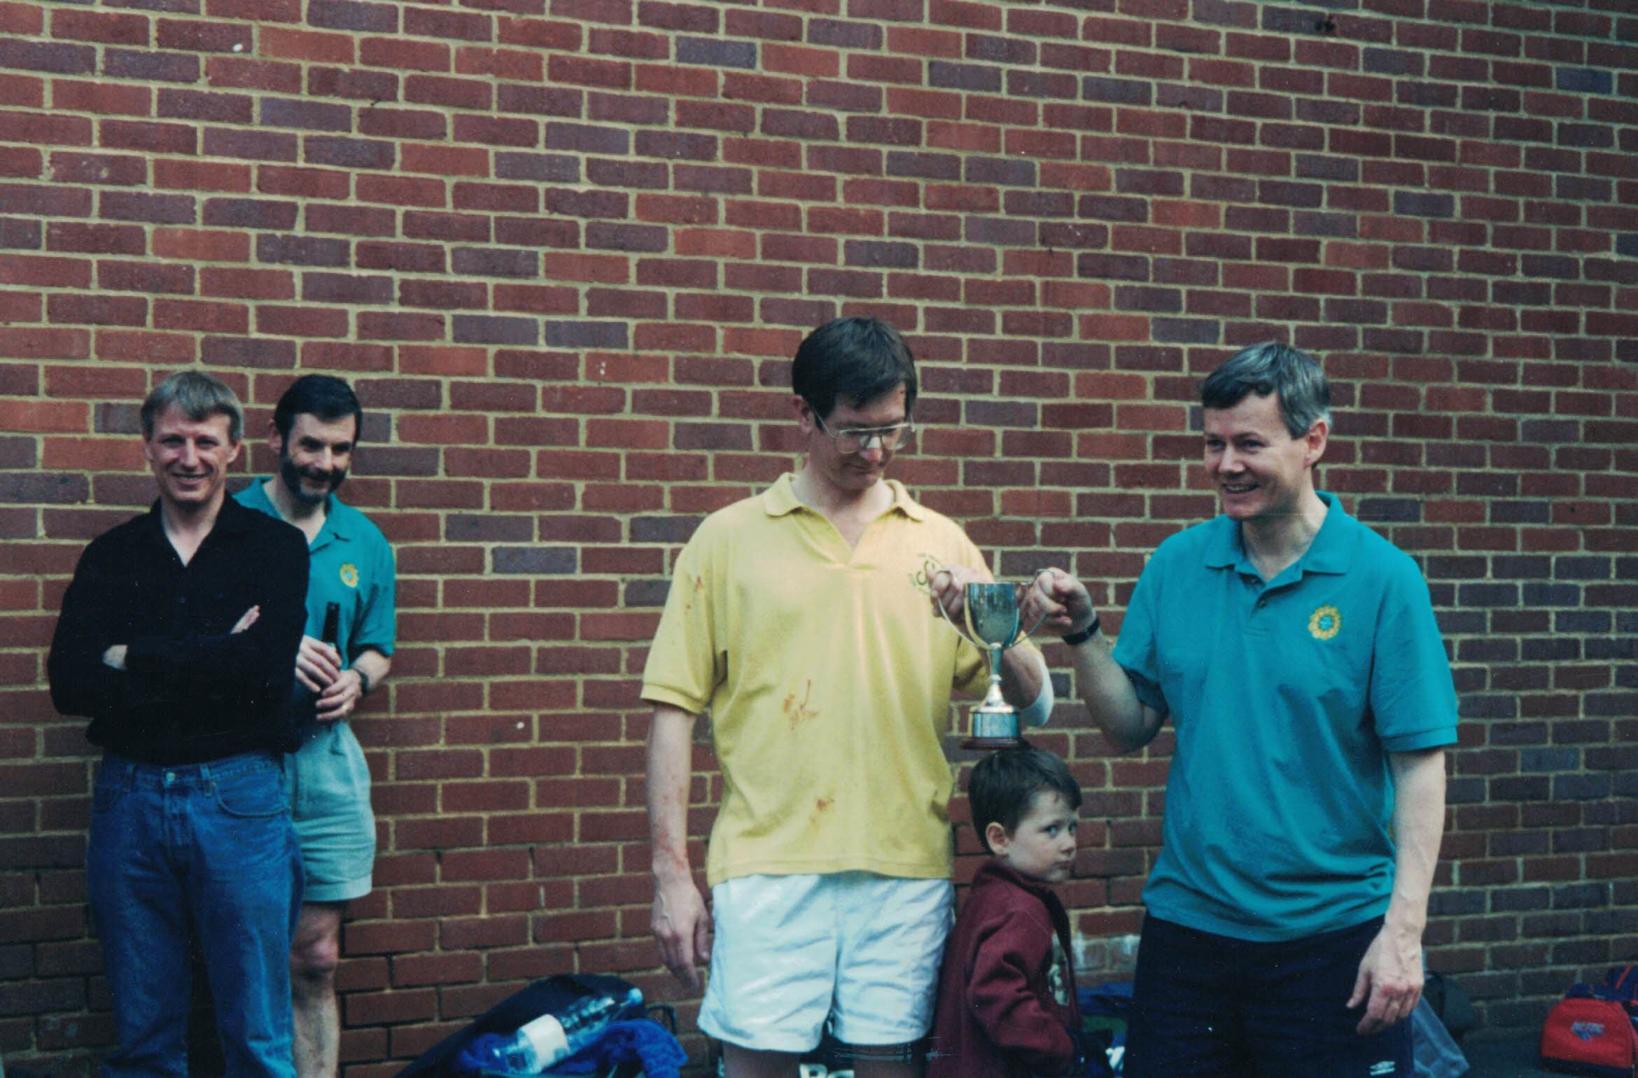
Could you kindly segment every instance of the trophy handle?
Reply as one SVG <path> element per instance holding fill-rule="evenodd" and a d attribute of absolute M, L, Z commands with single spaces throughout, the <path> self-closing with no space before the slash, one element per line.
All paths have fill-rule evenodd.
<path fill-rule="evenodd" d="M 987 646 L 977 641 L 954 622 L 947 612 L 942 602 L 934 595 L 934 604 L 942 617 L 959 636 L 978 647 L 980 651 L 987 651 Z M 941 573 L 949 574 L 952 582 L 954 581 L 954 574 L 949 568 L 940 568 L 934 572 L 933 577 Z"/>
<path fill-rule="evenodd" d="M 1022 604 L 1022 595 L 1027 593 L 1029 589 L 1032 589 L 1042 576 L 1051 570 L 1043 569 L 1036 572 L 1029 582 L 1019 585 L 1021 590 L 1020 597 L 1020 607 Z M 1030 628 L 1020 632 L 1020 636 L 1029 636 L 1045 622 L 1047 615 L 1043 612 Z"/>

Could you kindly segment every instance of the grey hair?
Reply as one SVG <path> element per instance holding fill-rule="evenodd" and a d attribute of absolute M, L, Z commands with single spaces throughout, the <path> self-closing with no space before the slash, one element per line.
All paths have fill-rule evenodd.
<path fill-rule="evenodd" d="M 1279 342 L 1267 342 L 1243 349 L 1212 372 L 1203 382 L 1200 392 L 1202 407 L 1215 410 L 1232 408 L 1253 392 L 1262 397 L 1277 392 L 1282 418 L 1292 438 L 1301 437 L 1318 421 L 1323 420 L 1330 426 L 1330 391 L 1326 377 L 1316 361 L 1301 351 Z"/>
<path fill-rule="evenodd" d="M 191 421 L 198 422 L 220 413 L 229 417 L 229 441 L 238 442 L 242 436 L 243 414 L 241 404 L 232 389 L 212 375 L 196 370 L 186 370 L 171 375 L 154 387 L 141 406 L 140 419 L 144 438 L 151 438 L 157 418 L 172 406 L 179 408 Z"/>

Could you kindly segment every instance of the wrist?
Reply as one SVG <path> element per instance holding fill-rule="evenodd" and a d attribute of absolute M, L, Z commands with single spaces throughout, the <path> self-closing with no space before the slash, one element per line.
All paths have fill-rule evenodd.
<path fill-rule="evenodd" d="M 360 691 L 359 696 L 367 696 L 373 687 L 373 684 L 369 676 L 361 669 L 353 666 L 352 671 L 357 677 L 359 681 Z"/>
<path fill-rule="evenodd" d="M 1093 637 L 1100 630 L 1100 618 L 1094 610 L 1091 620 L 1084 628 L 1064 634 L 1061 639 L 1064 644 L 1071 646 L 1078 646 Z"/>

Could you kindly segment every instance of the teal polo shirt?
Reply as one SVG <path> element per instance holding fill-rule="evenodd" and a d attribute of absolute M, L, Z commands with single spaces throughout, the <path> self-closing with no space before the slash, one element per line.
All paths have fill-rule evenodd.
<path fill-rule="evenodd" d="M 326 518 L 318 534 L 309 545 L 310 564 L 305 635 L 321 637 L 327 603 L 340 603 L 338 649 L 348 667 L 366 647 L 391 657 L 395 644 L 395 568 L 391 547 L 379 529 L 362 513 L 331 495 L 327 500 Z M 243 505 L 278 518 L 278 511 L 264 491 L 265 479 L 259 479 L 233 496 Z"/>
<path fill-rule="evenodd" d="M 1162 850 L 1143 894 L 1151 914 L 1199 930 L 1251 941 L 1286 941 L 1358 925 L 1386 912 L 1393 880 L 1393 786 L 1387 755 L 1455 743 L 1457 698 L 1426 583 L 1413 559 L 1346 513 L 1334 495 L 1320 492 L 1328 513 L 1307 553 L 1265 584 L 1242 547 L 1239 524 L 1223 516 L 1166 539 L 1149 560 L 1133 593 L 1114 653 L 1143 703 L 1170 717 L 1177 740 L 1167 783 Z"/>

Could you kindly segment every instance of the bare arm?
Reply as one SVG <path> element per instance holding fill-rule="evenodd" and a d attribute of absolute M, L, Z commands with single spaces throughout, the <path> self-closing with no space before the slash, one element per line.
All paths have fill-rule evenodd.
<path fill-rule="evenodd" d="M 701 986 L 700 966 L 709 960 L 711 921 L 700 891 L 694 881 L 687 848 L 687 814 L 692 773 L 692 731 L 697 716 L 663 703 L 655 707 L 647 743 L 647 800 L 655 891 L 650 926 L 658 944 L 662 961 L 680 981 L 696 992 Z"/>
<path fill-rule="evenodd" d="M 1077 686 L 1091 717 L 1116 751 L 1130 751 L 1141 747 L 1154 738 L 1164 720 L 1161 713 L 1141 702 L 1122 668 L 1113 659 L 1105 637 L 1100 632 L 1073 648 Z M 1085 630 L 1096 618 L 1087 589 L 1080 581 L 1059 569 L 1049 569 L 1040 575 L 1025 601 L 1026 617 L 1042 619 L 1042 631 L 1063 635 Z"/>
<path fill-rule="evenodd" d="M 1420 998 L 1423 983 L 1422 938 L 1444 824 L 1445 794 L 1444 749 L 1389 754 L 1389 762 L 1395 784 L 1394 828 L 1396 844 L 1394 887 L 1383 926 L 1361 962 L 1349 1008 L 1367 1003 L 1366 1011 L 1357 1028 L 1362 1035 L 1380 1031 L 1408 1017 Z"/>

